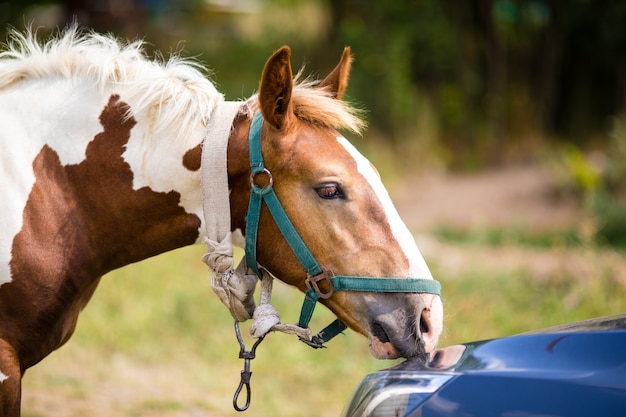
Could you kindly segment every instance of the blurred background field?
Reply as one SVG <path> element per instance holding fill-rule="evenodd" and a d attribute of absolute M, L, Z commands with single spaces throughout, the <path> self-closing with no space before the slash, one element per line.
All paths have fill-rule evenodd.
<path fill-rule="evenodd" d="M 492 0 L 453 1 L 411 0 L 366 3 L 352 0 L 66 0 L 0 1 L 0 23 L 21 28 L 32 22 L 43 38 L 73 19 L 87 27 L 129 39 L 145 39 L 147 53 L 168 56 L 172 51 L 194 57 L 210 68 L 210 76 L 228 99 L 246 98 L 255 92 L 263 63 L 283 43 L 292 46 L 294 69 L 305 66 L 305 73 L 321 77 L 335 65 L 344 45 L 351 45 L 355 60 L 347 98 L 366 110 L 369 128 L 363 137 L 350 138 L 375 163 L 432 270 L 444 288 L 446 328 L 440 345 L 507 335 L 579 319 L 621 312 L 626 309 L 626 194 L 626 3 L 620 1 Z M 206 268 L 199 260 L 204 248 L 193 246 L 109 273 L 79 320 L 77 332 L 67 345 L 27 372 L 24 381 L 24 417 L 61 416 L 236 416 L 230 402 L 242 368 L 230 316 L 210 290 Z M 365 339 L 350 331 L 317 352 L 286 335 L 269 335 L 252 364 L 253 403 L 249 415 L 296 416 L 337 416 L 357 382 L 368 372 L 396 363 L 371 359 Z M 274 299 L 284 320 L 296 322 L 302 295 L 279 284 Z M 314 328 L 321 328 L 333 317 L 327 312 L 315 317 Z"/>
<path fill-rule="evenodd" d="M 230 402 L 242 368 L 231 317 L 211 290 L 205 265 L 198 260 L 205 248 L 189 247 L 132 265 L 105 276 L 96 294 L 79 319 L 78 330 L 68 344 L 27 372 L 24 381 L 24 417 L 140 416 L 236 416 Z M 604 246 L 571 242 L 560 233 L 520 226 L 514 210 L 496 218 L 482 206 L 491 194 L 477 190 L 497 186 L 503 171 L 496 173 L 479 174 L 475 177 L 443 178 L 418 181 L 425 191 L 409 198 L 401 190 L 416 183 L 398 183 L 391 187 L 401 213 L 409 225 L 420 225 L 421 232 L 416 234 L 417 243 L 444 290 L 445 329 L 440 346 L 515 334 L 571 321 L 626 311 L 626 259 L 621 251 Z M 286 335 L 270 334 L 257 350 L 257 358 L 252 361 L 252 405 L 248 415 L 297 416 L 338 416 L 357 383 L 366 373 L 393 365 L 398 361 L 378 361 L 369 356 L 366 338 L 349 331 L 330 342 L 326 350 L 314 350 Z M 292 289 L 277 283 L 273 299 L 284 321 L 296 322 L 303 295 Z M 455 206 L 459 209 L 430 216 L 432 224 L 422 220 L 430 211 L 427 201 L 442 187 L 458 191 L 439 203 Z M 563 208 L 549 205 L 537 198 L 525 202 L 524 212 L 529 215 L 549 215 L 562 226 Z M 456 234 L 442 228 L 437 219 L 453 225 L 464 220 L 472 217 L 480 227 Z M 325 308 L 318 308 L 311 327 L 318 330 L 334 318 Z M 514 191 L 501 199 L 505 207 L 520 196 Z"/>

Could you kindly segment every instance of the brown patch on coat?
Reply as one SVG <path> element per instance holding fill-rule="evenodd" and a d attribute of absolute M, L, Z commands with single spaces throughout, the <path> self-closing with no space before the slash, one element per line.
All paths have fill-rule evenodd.
<path fill-rule="evenodd" d="M 122 156 L 136 121 L 126 116 L 129 107 L 113 94 L 99 117 L 104 130 L 87 146 L 85 159 L 78 164 L 62 165 L 57 153 L 46 144 L 33 162 L 33 169 L 36 179 L 23 212 L 23 227 L 13 240 L 11 263 L 12 282 L 0 286 L 0 337 L 16 350 L 22 370 L 33 365 L 66 341 L 73 332 L 78 314 L 90 298 L 102 274 L 117 268 L 163 252 L 194 243 L 198 236 L 200 220 L 196 215 L 187 213 L 180 205 L 180 194 L 176 192 L 155 192 L 147 187 L 133 190 L 133 173 Z"/>
<path fill-rule="evenodd" d="M 183 161 L 182 162 L 184 167 L 189 170 L 193 172 L 199 170 L 201 166 L 202 144 L 200 144 L 195 147 L 187 151 L 183 157 Z"/>

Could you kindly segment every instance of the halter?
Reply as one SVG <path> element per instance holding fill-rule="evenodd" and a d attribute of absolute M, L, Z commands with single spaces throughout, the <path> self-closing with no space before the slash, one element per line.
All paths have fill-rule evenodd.
<path fill-rule="evenodd" d="M 313 256 L 289 219 L 273 188 L 274 179 L 271 173 L 265 166 L 261 150 L 261 129 L 264 121 L 261 112 L 256 111 L 249 132 L 249 147 L 251 170 L 251 193 L 246 221 L 245 242 L 245 257 L 247 265 L 260 278 L 264 277 L 256 258 L 257 238 L 261 207 L 263 202 L 265 202 L 278 228 L 307 273 L 306 284 L 307 288 L 299 319 L 298 326 L 307 329 L 318 300 L 330 298 L 335 291 L 395 292 L 402 293 L 428 293 L 440 296 L 441 286 L 437 280 L 418 278 L 387 278 L 356 276 L 336 276 L 329 270 L 320 266 Z M 347 328 L 345 324 L 337 319 L 321 331 L 310 340 L 300 339 L 311 347 L 320 348 L 329 340 Z M 268 184 L 262 187 L 256 184 L 255 180 L 258 175 L 268 176 Z M 329 289 L 325 292 L 319 287 L 323 281 Z"/>

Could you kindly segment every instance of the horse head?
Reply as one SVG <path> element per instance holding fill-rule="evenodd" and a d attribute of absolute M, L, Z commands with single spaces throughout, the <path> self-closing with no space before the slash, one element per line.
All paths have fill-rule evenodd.
<path fill-rule="evenodd" d="M 249 154 L 248 134 L 251 128 L 251 115 L 257 112 L 264 119 L 260 131 L 260 144 L 266 169 L 273 181 L 272 186 L 289 219 L 314 257 L 324 270 L 338 276 L 357 276 L 364 280 L 389 277 L 433 279 L 409 231 L 400 218 L 375 168 L 338 132 L 343 128 L 358 130 L 361 122 L 341 99 L 346 88 L 351 64 L 350 50 L 346 47 L 338 65 L 327 77 L 314 87 L 309 83 L 299 83 L 292 75 L 289 48 L 283 47 L 271 56 L 264 67 L 257 96 L 249 100 L 250 114 L 242 114 L 235 120 L 228 147 L 228 169 L 233 230 L 245 230 L 252 180 L 266 187 L 268 175 L 251 175 L 250 159 L 240 157 Z M 443 304 L 437 294 L 410 292 L 394 292 L 359 291 L 336 291 L 321 301 L 347 326 L 369 338 L 371 354 L 378 358 L 411 357 L 434 349 L 442 329 Z M 284 237 L 266 206 L 261 209 L 258 223 L 257 258 L 259 264 L 282 281 L 306 292 L 308 274 Z M 323 291 L 327 291 L 326 284 L 320 283 Z"/>

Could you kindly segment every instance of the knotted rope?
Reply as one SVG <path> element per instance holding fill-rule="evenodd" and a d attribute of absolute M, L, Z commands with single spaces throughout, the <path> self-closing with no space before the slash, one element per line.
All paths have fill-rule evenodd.
<path fill-rule="evenodd" d="M 254 320 L 249 330 L 251 335 L 255 338 L 261 337 L 271 331 L 276 331 L 288 334 L 296 334 L 299 338 L 310 341 L 312 338 L 312 333 L 310 329 L 301 327 L 296 324 L 289 324 L 281 323 L 279 315 L 277 311 L 271 303 L 271 296 L 274 277 L 271 273 L 262 267 L 263 275 L 261 282 L 261 288 L 259 305 L 255 310 L 253 316 Z"/>

